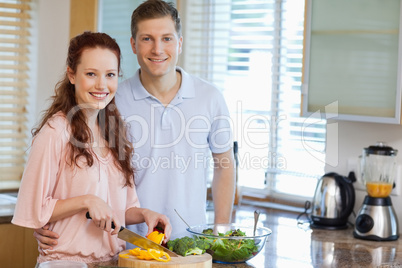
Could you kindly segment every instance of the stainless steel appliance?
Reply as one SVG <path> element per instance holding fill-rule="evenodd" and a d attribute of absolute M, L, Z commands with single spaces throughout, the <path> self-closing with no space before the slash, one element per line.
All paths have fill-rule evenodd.
<path fill-rule="evenodd" d="M 365 198 L 362 206 L 357 215 L 355 224 L 354 237 L 367 240 L 384 241 L 388 241 L 397 240 L 399 236 L 398 225 L 398 220 L 394 210 L 390 196 L 393 187 L 396 174 L 396 162 L 395 157 L 398 151 L 381 142 L 363 149 L 363 154 L 361 160 L 361 178 L 365 184 L 368 195 Z"/>
<path fill-rule="evenodd" d="M 310 226 L 313 228 L 334 229 L 343 229 L 347 228 L 348 218 L 353 210 L 355 199 L 355 191 L 352 183 L 356 181 L 355 174 L 351 172 L 348 177 L 342 176 L 336 173 L 328 173 L 321 177 L 317 184 L 313 201 L 311 216 L 311 220 L 312 222 Z"/>

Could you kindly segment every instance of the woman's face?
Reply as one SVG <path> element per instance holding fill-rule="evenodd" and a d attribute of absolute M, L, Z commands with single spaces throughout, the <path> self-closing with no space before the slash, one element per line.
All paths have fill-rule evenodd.
<path fill-rule="evenodd" d="M 84 105 L 85 108 L 96 109 L 104 109 L 108 103 L 112 100 L 116 92 L 118 84 L 118 60 L 116 55 L 111 50 L 102 48 L 92 48 L 90 49 L 85 49 L 82 53 L 80 61 L 77 67 L 76 74 L 72 73 L 72 71 L 68 66 L 68 74 L 70 82 L 75 85 L 75 92 L 76 100 L 79 105 Z"/>

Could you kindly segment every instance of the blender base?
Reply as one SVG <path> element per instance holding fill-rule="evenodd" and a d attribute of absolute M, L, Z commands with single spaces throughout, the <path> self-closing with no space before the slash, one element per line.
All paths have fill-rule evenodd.
<path fill-rule="evenodd" d="M 356 231 L 354 231 L 353 234 L 354 237 L 360 239 L 364 240 L 377 241 L 393 241 L 398 240 L 399 236 L 400 235 L 393 235 L 389 237 L 383 238 L 384 237 L 379 237 L 375 235 L 361 236 L 356 233 Z"/>
<path fill-rule="evenodd" d="M 353 234 L 355 238 L 367 240 L 380 241 L 390 241 L 397 240 L 399 236 L 398 220 L 394 211 L 390 197 L 382 198 L 377 198 L 366 196 L 362 207 L 357 215 Z"/>
<path fill-rule="evenodd" d="M 325 225 L 321 225 L 312 223 L 311 225 L 310 223 L 310 227 L 314 229 L 318 229 L 333 230 L 341 230 L 349 228 L 347 224 L 343 225 L 333 226 Z"/>

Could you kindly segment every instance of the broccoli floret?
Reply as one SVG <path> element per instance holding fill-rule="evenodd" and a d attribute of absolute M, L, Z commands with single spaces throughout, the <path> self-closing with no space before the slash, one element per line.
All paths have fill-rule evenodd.
<path fill-rule="evenodd" d="M 201 249 L 205 251 L 206 250 L 211 248 L 211 242 L 207 240 L 203 240 L 199 239 L 196 242 L 196 246 Z"/>
<path fill-rule="evenodd" d="M 201 255 L 205 253 L 205 252 L 206 251 L 201 249 L 197 247 L 192 249 L 191 249 L 187 251 L 185 256 L 192 255 Z"/>
<path fill-rule="evenodd" d="M 196 246 L 196 244 L 194 240 L 189 237 L 185 236 L 187 237 L 180 238 L 178 242 L 175 245 L 173 249 L 173 251 L 183 256 L 186 256 L 188 251 L 195 248 Z"/>
<path fill-rule="evenodd" d="M 173 251 L 175 245 L 179 240 L 179 238 L 177 238 L 173 240 L 169 240 L 167 243 L 167 248 L 172 251 Z"/>
<path fill-rule="evenodd" d="M 204 253 L 206 249 L 209 249 L 211 245 L 206 241 L 198 239 L 199 238 L 191 238 L 186 236 L 181 238 L 177 238 L 174 240 L 168 241 L 167 245 L 169 249 L 169 250 L 173 251 L 178 254 L 183 256 L 187 256 L 193 254 L 200 255 Z"/>
<path fill-rule="evenodd" d="M 203 232 L 203 234 L 209 235 L 213 235 L 213 229 L 211 228 L 207 228 L 209 229 L 204 229 Z"/>

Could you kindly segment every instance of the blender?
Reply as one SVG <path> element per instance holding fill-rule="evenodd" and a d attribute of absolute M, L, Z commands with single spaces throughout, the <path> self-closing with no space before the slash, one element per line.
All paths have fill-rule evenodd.
<path fill-rule="evenodd" d="M 390 196 L 394 183 L 394 179 L 396 175 L 396 158 L 397 150 L 396 150 L 382 142 L 380 142 L 375 145 L 364 148 L 361 160 L 361 177 L 366 187 L 367 195 L 365 196 L 363 204 L 357 215 L 353 234 L 355 238 L 378 241 L 388 241 L 397 240 L 399 236 L 398 231 L 398 222 L 391 200 Z"/>

